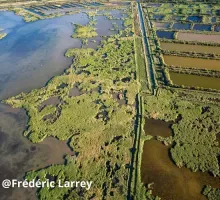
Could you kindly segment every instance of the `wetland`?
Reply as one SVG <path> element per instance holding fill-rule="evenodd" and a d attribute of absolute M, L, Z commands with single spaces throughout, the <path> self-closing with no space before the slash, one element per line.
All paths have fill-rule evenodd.
<path fill-rule="evenodd" d="M 19 98 L 26 93 L 30 104 L 10 107 L 4 104 L 0 104 L 1 156 L 1 171 L 1 179 L 8 178 L 23 179 L 26 173 L 30 171 L 27 177 L 31 177 L 41 169 L 49 170 L 47 177 L 51 176 L 50 168 L 64 168 L 68 170 L 70 166 L 74 168 L 80 168 L 80 163 L 85 161 L 84 166 L 87 166 L 86 162 L 96 154 L 101 146 L 105 144 L 104 152 L 109 154 L 107 149 L 116 148 L 114 143 L 124 144 L 115 161 L 107 165 L 116 165 L 116 170 L 126 175 L 128 171 L 121 166 L 129 160 L 130 137 L 126 136 L 132 131 L 132 123 L 134 111 L 133 105 L 135 101 L 135 81 L 133 80 L 134 60 L 132 56 L 133 41 L 114 40 L 109 41 L 104 49 L 100 47 L 96 57 L 91 55 L 95 52 L 106 36 L 110 37 L 117 34 L 126 27 L 130 33 L 133 25 L 129 24 L 124 25 L 122 18 L 112 20 L 103 15 L 95 16 L 96 21 L 92 30 L 97 30 L 97 35 L 85 36 L 96 40 L 83 46 L 83 37 L 73 24 L 77 24 L 81 27 L 85 27 L 91 20 L 87 13 L 81 12 L 75 14 L 30 22 L 24 22 L 22 17 L 16 15 L 12 12 L 4 11 L 0 14 L 0 25 L 8 33 L 7 37 L 0 41 L 1 64 L 0 78 L 1 82 L 0 95 L 1 100 L 21 93 Z M 35 199 L 35 190 L 5 190 L 1 189 L 1 199 L 14 199 L 18 197 L 22 199 Z M 109 137 L 101 139 L 103 143 L 99 146 L 84 160 L 87 149 L 82 150 L 84 140 L 91 141 L 91 137 L 100 140 L 100 136 L 91 134 L 97 131 L 98 126 L 101 133 L 106 133 Z M 90 62 L 92 57 L 100 59 L 100 68 L 106 66 L 101 74 L 101 78 L 97 79 L 97 69 L 83 70 L 82 61 L 85 57 L 81 56 L 85 50 L 88 54 L 87 67 L 92 66 L 98 60 Z M 118 82 L 117 88 L 113 87 L 116 93 L 120 93 L 120 101 L 123 101 L 123 106 L 117 108 L 118 102 L 110 96 L 101 95 L 107 88 L 105 84 L 109 85 L 113 80 Z M 120 70 L 115 70 L 115 74 L 111 81 L 106 78 L 112 69 L 108 69 L 112 61 L 115 57 L 119 65 L 125 67 Z M 71 64 L 74 56 L 79 55 L 78 65 L 82 68 L 77 72 L 72 72 Z M 101 190 L 95 195 L 101 195 L 103 181 L 102 177 L 96 177 L 99 183 L 94 190 Z M 116 140 L 117 136 L 115 131 L 110 129 L 112 126 L 122 131 L 118 134 L 123 134 L 123 140 Z M 120 182 L 120 186 L 126 191 L 124 180 L 119 178 L 116 173 L 113 178 Z M 115 196 L 127 195 L 116 190 L 110 191 L 104 195 L 109 195 L 113 192 Z M 72 160 L 80 151 L 80 156 L 75 167 L 72 166 Z M 104 52 L 110 59 L 107 64 L 101 59 Z M 127 116 L 121 124 L 116 124 L 120 115 Z M 93 120 L 86 130 L 82 121 L 87 122 Z M 43 97 L 36 105 L 31 97 L 36 98 Z M 97 165 L 102 166 L 106 160 L 105 155 Z M 97 172 L 84 168 L 89 172 L 88 180 L 92 172 L 94 177 Z M 114 15 L 121 16 L 121 11 L 111 11 Z M 38 113 L 39 121 L 32 117 L 34 112 Z M 41 132 L 37 127 L 38 122 L 43 125 Z M 115 54 L 109 49 L 115 49 L 116 46 L 118 50 Z M 78 195 L 72 191 L 67 195 L 72 196 Z M 41 95 L 44 90 L 48 92 L 45 97 Z M 38 198 L 42 199 L 41 190 L 38 194 Z M 71 37 L 75 31 L 78 37 Z M 34 128 L 28 133 L 28 126 Z M 121 25 L 112 30 L 115 24 Z M 91 190 L 88 196 L 94 196 Z M 70 121 L 65 121 L 71 114 Z M 75 121 L 73 127 L 68 126 Z M 76 136 L 73 140 L 69 140 L 72 136 Z M 72 108 L 75 108 L 75 112 L 71 112 Z M 131 83 L 128 87 L 126 81 Z M 90 131 L 90 136 L 85 134 Z M 107 169 L 103 168 L 103 174 Z M 89 73 L 92 77 L 87 77 Z M 122 163 L 121 158 L 125 159 Z M 125 98 L 125 89 L 127 87 Z"/>
<path fill-rule="evenodd" d="M 63 3 L 39 5 L 12 9 L 13 11 L 0 11 L 0 34 L 4 33 L 8 35 L 0 40 L 0 59 L 2 64 L 0 68 L 0 127 L 1 181 L 6 178 L 12 179 L 43 180 L 48 179 L 57 181 L 86 180 L 93 181 L 94 185 L 89 191 L 79 188 L 40 188 L 36 190 L 25 189 L 19 190 L 11 188 L 7 190 L 0 188 L 1 200 L 25 199 L 64 199 L 68 200 L 77 199 L 140 199 L 155 200 L 160 198 L 166 200 L 218 200 L 220 191 L 219 142 L 219 114 L 219 78 L 214 77 L 220 69 L 218 57 L 220 50 L 218 33 L 209 33 L 211 20 L 215 17 L 214 28 L 219 20 L 217 16 L 202 16 L 212 8 L 212 14 L 218 10 L 218 5 L 199 4 L 153 3 L 148 4 L 126 3 L 71 3 Z M 145 20 L 146 32 L 138 26 Z M 204 45 L 193 44 L 194 41 L 212 43 Z M 192 32 L 193 27 L 204 34 Z M 142 15 L 141 5 L 144 11 L 140 21 L 138 15 Z M 207 54 L 214 55 L 216 59 L 210 56 L 206 59 Z M 211 75 L 198 74 L 205 71 Z"/>

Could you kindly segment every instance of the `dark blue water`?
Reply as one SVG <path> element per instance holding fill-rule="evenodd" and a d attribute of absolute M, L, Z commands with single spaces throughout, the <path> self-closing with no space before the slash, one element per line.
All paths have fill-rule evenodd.
<path fill-rule="evenodd" d="M 188 19 L 187 20 L 194 22 L 201 22 L 202 20 L 202 16 L 190 16 L 186 18 Z"/>
<path fill-rule="evenodd" d="M 193 28 L 193 30 L 204 31 L 211 31 L 211 29 L 212 25 L 206 24 L 195 24 Z"/>
<path fill-rule="evenodd" d="M 191 24 L 177 23 L 175 23 L 172 28 L 174 29 L 181 30 L 190 30 Z"/>
<path fill-rule="evenodd" d="M 220 32 L 220 26 L 215 26 L 214 31 L 219 32 Z"/>
<path fill-rule="evenodd" d="M 216 17 L 212 17 L 211 21 L 212 23 L 216 22 Z"/>
<path fill-rule="evenodd" d="M 155 15 L 154 14 L 153 19 L 158 20 L 163 20 L 164 18 L 164 16 L 162 15 Z"/>
<path fill-rule="evenodd" d="M 174 39 L 174 33 L 176 32 L 172 31 L 156 31 L 157 37 L 162 38 L 170 39 Z"/>

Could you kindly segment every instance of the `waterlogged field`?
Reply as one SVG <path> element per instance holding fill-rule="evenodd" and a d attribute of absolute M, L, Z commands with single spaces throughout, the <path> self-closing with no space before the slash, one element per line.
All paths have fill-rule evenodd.
<path fill-rule="evenodd" d="M 203 76 L 188 74 L 184 74 L 180 73 L 170 72 L 170 76 L 173 83 L 177 85 L 182 85 L 191 87 L 191 86 L 195 87 L 206 88 L 210 88 L 220 90 L 220 78 L 211 77 Z"/>

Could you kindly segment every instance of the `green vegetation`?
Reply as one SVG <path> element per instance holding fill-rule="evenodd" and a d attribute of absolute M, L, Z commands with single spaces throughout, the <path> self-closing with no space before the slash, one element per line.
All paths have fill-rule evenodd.
<path fill-rule="evenodd" d="M 217 188 L 213 188 L 210 186 L 206 186 L 203 192 L 203 193 L 208 199 L 209 200 L 216 200 L 220 199 L 220 188 L 216 189 Z"/>
<path fill-rule="evenodd" d="M 141 89 L 144 91 L 150 90 L 149 89 L 147 83 L 147 79 L 146 66 L 144 54 L 142 41 L 141 38 L 136 38 L 135 41 L 136 54 L 134 55 L 136 55 L 137 71 L 137 75 L 139 76 L 138 78 L 141 85 Z"/>
<path fill-rule="evenodd" d="M 72 37 L 77 38 L 87 38 L 96 37 L 97 35 L 96 30 L 93 26 L 89 25 L 84 26 L 82 25 L 77 24 L 75 25 L 76 29 L 75 27 L 75 32 L 72 36 Z"/>
<path fill-rule="evenodd" d="M 28 11 L 22 8 L 13 8 L 9 9 L 11 10 L 17 15 L 19 15 L 23 17 L 25 22 L 29 22 L 34 21 L 41 19 L 42 19 L 42 17 L 38 15 Z"/>
<path fill-rule="evenodd" d="M 181 4 L 175 4 L 165 3 L 159 4 L 161 5 L 157 7 L 151 6 L 153 7 L 148 7 L 148 11 L 149 11 L 151 17 L 153 17 L 153 15 L 160 15 L 160 14 L 164 15 L 164 17 L 163 21 L 168 21 L 173 19 L 173 16 L 178 16 L 182 17 L 180 19 L 183 23 L 183 21 L 187 21 L 187 16 L 194 15 L 199 15 L 203 16 L 202 21 L 204 23 L 210 23 L 211 21 L 210 15 L 216 15 L 216 11 L 220 8 L 220 6 L 216 4 L 217 5 L 212 5 L 201 3 L 200 4 L 194 3 L 185 3 L 185 2 Z M 210 7 L 211 5 L 211 9 Z"/>

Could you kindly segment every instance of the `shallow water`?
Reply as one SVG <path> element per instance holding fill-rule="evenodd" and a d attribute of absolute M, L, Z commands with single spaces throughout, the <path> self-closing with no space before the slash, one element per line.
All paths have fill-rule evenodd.
<path fill-rule="evenodd" d="M 6 29 L 8 33 L 7 37 L 0 41 L 0 59 L 1 63 L 0 70 L 0 99 L 3 99 L 15 94 L 29 91 L 33 88 L 38 88 L 43 86 L 49 79 L 55 75 L 61 74 L 71 63 L 71 58 L 64 57 L 64 54 L 67 49 L 81 46 L 81 41 L 78 39 L 71 38 L 74 29 L 71 23 L 78 23 L 84 25 L 88 23 L 88 19 L 86 13 L 81 13 L 52 19 L 40 20 L 35 22 L 27 23 L 23 22 L 21 18 L 10 12 L 0 12 L 0 19 L 1 27 Z"/>
<path fill-rule="evenodd" d="M 174 39 L 174 32 L 170 31 L 156 31 L 157 37 L 162 38 L 170 39 Z"/>
<path fill-rule="evenodd" d="M 0 12 L 0 27 L 5 29 L 8 34 L 3 40 L 0 40 L 0 59 L 1 63 L 0 70 L 0 100 L 21 92 L 27 92 L 34 88 L 39 88 L 46 84 L 47 81 L 55 75 L 61 74 L 65 68 L 68 68 L 71 63 L 71 58 L 66 58 L 64 54 L 68 48 L 77 48 L 81 47 L 81 42 L 79 39 L 71 38 L 74 30 L 72 23 L 86 25 L 89 21 L 86 13 L 81 13 L 59 17 L 60 18 L 47 19 L 29 23 L 24 22 L 21 17 L 15 15 L 11 12 Z M 100 43 L 102 36 L 108 36 L 119 32 L 110 30 L 113 28 L 112 21 L 108 20 L 105 16 L 96 16 L 97 22 L 96 26 L 99 37 L 91 38 L 87 46 L 86 47 L 96 48 Z M 117 24 L 119 25 L 119 29 L 123 28 L 123 20 L 117 20 Z M 116 16 L 121 16 L 120 11 L 112 11 L 112 14 Z M 96 40 L 96 42 L 91 42 L 91 40 Z"/>
<path fill-rule="evenodd" d="M 50 19 L 41 20 L 29 23 L 25 23 L 21 17 L 15 15 L 11 12 L 0 12 L 0 28 L 4 28 L 8 35 L 4 39 L 0 40 L 0 100 L 23 92 L 27 92 L 33 89 L 41 87 L 45 85 L 49 79 L 56 75 L 61 74 L 72 63 L 72 59 L 63 56 L 67 49 L 72 48 L 81 48 L 81 41 L 70 37 L 74 32 L 74 27 L 72 23 L 86 25 L 89 21 L 86 13 L 81 13 Z M 66 141 L 59 141 L 54 138 L 47 138 L 39 144 L 33 144 L 26 138 L 22 134 L 26 127 L 28 119 L 25 110 L 13 109 L 7 105 L 0 104 L 0 161 L 0 183 L 4 178 L 13 179 L 22 179 L 26 171 L 39 169 L 54 164 L 64 163 L 63 154 L 73 154 L 66 143 Z M 35 199 L 35 190 L 13 189 L 4 190 L 0 187 L 1 200 L 9 200 L 20 199 L 25 200 L 29 199 L 31 200 Z M 98 19 L 97 32 L 103 36 L 115 33 L 108 28 L 112 26 L 111 22 L 102 17 Z M 59 99 L 53 98 L 44 102 L 45 105 L 59 103 Z M 98 44 L 98 42 L 93 46 L 89 44 L 88 47 L 95 48 Z M 99 40 L 103 39 L 99 35 Z M 119 20 L 118 23 L 123 24 Z"/>
<path fill-rule="evenodd" d="M 52 164 L 61 164 L 64 162 L 63 157 L 66 153 L 72 155 L 73 153 L 67 145 L 65 141 L 60 141 L 56 139 L 51 137 L 46 139 L 39 144 L 35 144 L 31 143 L 28 139 L 24 137 L 22 133 L 26 126 L 28 119 L 24 110 L 18 109 L 13 109 L 8 106 L 0 104 L 0 170 L 0 182 L 5 179 L 17 179 L 21 180 L 24 175 L 26 171 L 34 170 L 48 166 Z M 35 199 L 35 190 L 31 189 L 4 189 L 0 187 L 1 200 L 6 200 L 10 199 L 12 200 L 21 198 L 22 200 L 31 199 Z"/>
<path fill-rule="evenodd" d="M 181 86 L 181 85 L 197 87 L 207 88 L 216 89 L 220 90 L 220 78 L 211 77 L 203 76 L 188 74 L 182 74 L 173 72 L 169 72 L 170 76 L 173 83 Z"/>
<path fill-rule="evenodd" d="M 205 185 L 211 185 L 212 187 L 219 188 L 220 186 L 220 181 L 219 177 L 215 178 L 207 173 L 197 172 L 193 172 L 186 168 L 185 167 L 179 168 L 174 164 L 170 158 L 169 151 L 169 147 L 165 146 L 160 142 L 155 140 L 145 141 L 143 149 L 141 171 L 141 179 L 144 184 L 154 183 L 152 186 L 154 195 L 158 195 L 160 197 L 164 200 L 207 200 L 207 198 L 200 193 Z"/>
<path fill-rule="evenodd" d="M 174 29 L 181 30 L 190 30 L 191 24 L 175 23 L 174 24 L 172 28 Z"/>

